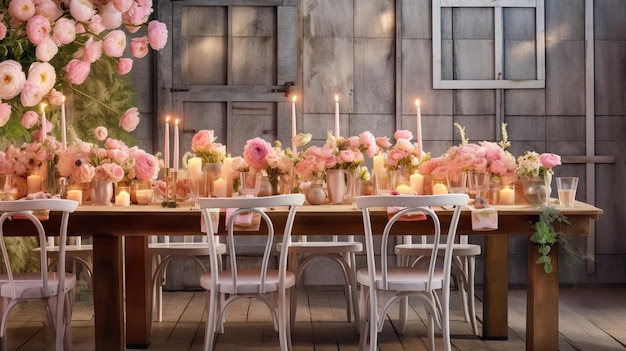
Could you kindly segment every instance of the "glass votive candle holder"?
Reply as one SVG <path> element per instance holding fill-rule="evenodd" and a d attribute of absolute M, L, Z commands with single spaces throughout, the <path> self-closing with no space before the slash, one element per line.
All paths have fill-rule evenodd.
<path fill-rule="evenodd" d="M 153 193 L 152 188 L 147 188 L 149 189 L 142 189 L 136 190 L 135 195 L 137 202 L 137 204 L 142 205 L 146 205 L 151 203 L 153 198 Z"/>
<path fill-rule="evenodd" d="M 501 187 L 499 195 L 499 204 L 502 205 L 511 205 L 515 204 L 515 188 L 513 184 L 509 185 L 506 185 Z"/>
<path fill-rule="evenodd" d="M 80 206 L 83 202 L 83 196 L 84 188 L 83 184 L 78 183 L 76 184 L 71 184 L 67 186 L 67 199 L 77 201 Z"/>
<path fill-rule="evenodd" d="M 118 206 L 130 206 L 130 187 L 128 186 L 116 186 L 115 189 L 115 205 Z"/>

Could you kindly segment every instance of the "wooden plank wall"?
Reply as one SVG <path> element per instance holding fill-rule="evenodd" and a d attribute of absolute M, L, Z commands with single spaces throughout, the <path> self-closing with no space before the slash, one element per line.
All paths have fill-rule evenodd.
<path fill-rule="evenodd" d="M 297 7 L 299 24 L 292 29 L 298 34 L 298 94 L 303 96 L 298 130 L 313 133 L 316 143 L 322 143 L 327 130 L 333 129 L 333 95 L 340 95 L 341 128 L 344 135 L 353 135 L 368 129 L 376 135 L 390 135 L 398 128 L 415 129 L 415 98 L 421 99 L 425 150 L 437 155 L 460 141 L 452 123 L 457 122 L 464 126 L 471 141 L 497 140 L 499 133 L 497 114 L 501 108 L 503 122 L 507 122 L 512 154 L 519 155 L 526 150 L 557 153 L 564 156 L 585 156 L 585 0 L 545 0 L 546 56 L 546 88 L 518 90 L 432 90 L 431 0 L 300 0 Z M 570 274 L 565 262 L 561 281 L 565 283 L 626 283 L 626 237 L 622 232 L 626 222 L 621 205 L 625 198 L 626 158 L 623 151 L 626 147 L 626 64 L 626 0 L 594 0 L 593 5 L 595 24 L 595 147 L 597 155 L 615 156 L 616 163 L 600 163 L 596 167 L 595 203 L 606 211 L 597 223 L 596 252 L 596 274 L 587 275 L 584 265 L 576 266 Z M 444 77 L 487 77 L 493 65 L 489 58 L 493 45 L 493 23 L 487 9 L 455 10 L 447 9 L 442 12 L 444 51 Z M 528 23 L 528 9 L 507 11 L 504 16 L 505 68 L 511 77 L 525 77 L 535 69 L 527 58 L 532 57 L 533 23 Z M 142 121 L 136 133 L 140 146 L 150 150 L 162 138 L 154 114 L 158 107 L 172 103 L 153 99 L 155 74 L 169 68 L 149 65 L 150 60 L 137 61 L 133 76 L 142 96 Z M 525 278 L 526 244 L 520 239 L 510 243 L 510 284 L 524 284 Z M 586 201 L 586 164 L 572 163 L 555 168 L 556 175 L 574 175 L 581 178 L 577 198 Z M 328 278 L 326 263 L 309 276 L 308 283 L 338 283 L 341 279 Z M 584 238 L 575 240 L 582 250 L 586 250 Z M 157 62 L 169 63 L 168 58 L 160 57 Z M 453 64 L 453 56 L 464 58 Z"/>

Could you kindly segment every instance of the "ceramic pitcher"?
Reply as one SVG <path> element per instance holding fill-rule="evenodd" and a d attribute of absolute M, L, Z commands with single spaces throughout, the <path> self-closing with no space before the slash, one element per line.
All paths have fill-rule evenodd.
<path fill-rule="evenodd" d="M 327 187 L 329 199 L 330 204 L 341 204 L 343 201 L 345 196 L 348 195 L 352 187 L 352 178 L 350 172 L 346 170 L 326 170 L 326 177 Z"/>

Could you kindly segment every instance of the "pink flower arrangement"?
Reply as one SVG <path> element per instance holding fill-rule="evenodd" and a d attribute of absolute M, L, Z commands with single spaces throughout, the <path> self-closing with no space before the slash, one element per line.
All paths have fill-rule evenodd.
<path fill-rule="evenodd" d="M 0 121 L 0 127 L 7 123 L 10 115 L 14 114 L 21 117 L 41 102 L 52 98 L 55 92 L 62 91 L 69 95 L 72 91 L 71 86 L 83 84 L 92 72 L 92 64 L 104 57 L 117 68 L 117 73 L 121 75 L 128 74 L 133 67 L 133 58 L 122 57 L 129 42 L 138 42 L 143 50 L 129 50 L 135 59 L 145 56 L 149 47 L 155 50 L 161 50 L 167 42 L 168 32 L 164 23 L 148 19 L 152 12 L 152 1 L 133 0 L 109 1 L 82 0 L 78 1 L 24 0 L 12 0 L 0 3 L 0 78 Z M 133 131 L 140 119 L 136 109 L 125 112 L 119 110 L 120 126 L 127 131 Z M 147 26 L 146 34 L 137 34 L 141 26 Z M 32 126 L 29 118 L 21 118 L 24 124 Z"/>
<path fill-rule="evenodd" d="M 88 143 L 76 138 L 65 152 L 60 152 L 57 167 L 61 176 L 68 177 L 73 183 L 85 183 L 94 180 L 104 180 L 114 182 L 136 179 L 145 180 L 155 180 L 159 171 L 159 164 L 156 157 L 135 146 L 129 148 L 124 142 L 110 138 L 106 139 L 103 147 Z"/>
<path fill-rule="evenodd" d="M 400 168 L 406 168 L 409 173 L 412 173 L 419 165 L 421 160 L 417 153 L 417 148 L 415 144 L 411 142 L 413 135 L 409 130 L 399 130 L 394 133 L 394 138 L 396 142 L 393 146 L 389 143 L 391 148 L 386 151 L 384 155 L 385 162 L 385 166 L 387 169 L 394 170 Z"/>
<path fill-rule="evenodd" d="M 216 143 L 217 137 L 214 136 L 214 130 L 201 130 L 196 133 L 192 139 L 191 146 L 197 157 L 201 157 L 203 160 L 203 164 L 210 163 L 218 163 L 222 162 L 226 156 L 226 147 L 220 143 Z"/>
<path fill-rule="evenodd" d="M 547 153 L 539 154 L 533 151 L 526 151 L 522 156 L 518 157 L 515 172 L 518 177 L 544 177 L 548 174 L 553 174 L 552 168 L 561 164 L 561 156 L 551 153 Z"/>

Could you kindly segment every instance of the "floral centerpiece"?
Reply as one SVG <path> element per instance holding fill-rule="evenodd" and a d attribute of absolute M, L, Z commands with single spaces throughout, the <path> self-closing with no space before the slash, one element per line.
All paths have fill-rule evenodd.
<path fill-rule="evenodd" d="M 248 166 L 250 171 L 254 173 L 259 172 L 265 172 L 272 187 L 272 194 L 280 194 L 279 183 L 290 188 L 292 179 L 291 174 L 294 163 L 294 158 L 290 151 L 283 150 L 280 141 L 275 141 L 273 146 L 268 142 L 258 137 L 253 139 L 248 140 L 244 147 L 243 156 L 244 161 Z"/>
<path fill-rule="evenodd" d="M 529 203 L 534 204 L 548 204 L 551 192 L 551 184 L 553 172 L 552 168 L 561 164 L 561 160 L 560 156 L 552 153 L 545 153 L 539 154 L 533 151 L 527 151 L 521 156 L 517 158 L 517 166 L 515 172 L 520 180 L 524 194 Z"/>
<path fill-rule="evenodd" d="M 107 138 L 102 146 L 87 142 L 75 137 L 65 152 L 60 152 L 57 167 L 61 176 L 68 177 L 71 182 L 80 183 L 87 183 L 93 180 L 103 180 L 109 182 L 119 182 L 125 180 L 129 181 L 133 179 L 148 180 L 156 179 L 159 171 L 159 163 L 156 157 L 135 146 L 129 147 L 121 140 Z M 102 128 L 98 128 L 98 132 L 102 132 Z"/>
<path fill-rule="evenodd" d="M 3 0 L 0 6 L 0 126 L 5 129 L 3 134 L 10 141 L 30 138 L 23 120 L 32 120 L 32 114 L 40 103 L 48 103 L 58 106 L 62 104 L 64 94 L 75 110 L 81 112 L 73 123 L 79 131 L 93 130 L 96 125 L 107 125 L 115 137 L 134 130 L 139 120 L 130 79 L 127 75 L 132 69 L 134 58 L 143 58 L 150 47 L 156 50 L 163 48 L 167 41 L 167 28 L 162 22 L 148 20 L 153 11 L 151 1 L 64 1 Z M 59 126 L 60 109 L 54 109 L 49 114 Z M 128 44 L 133 58 L 123 56 Z M 139 30 L 147 25 L 147 32 Z"/>
<path fill-rule="evenodd" d="M 201 130 L 193 136 L 191 144 L 192 150 L 195 152 L 196 156 L 202 158 L 203 165 L 213 163 L 222 163 L 226 156 L 226 147 L 222 144 L 216 142 L 217 138 L 214 134 L 214 130 Z"/>

